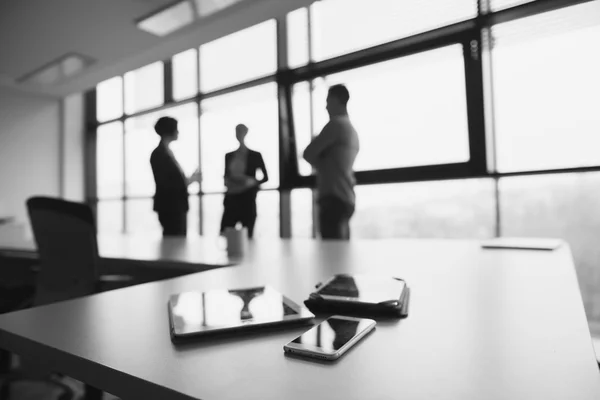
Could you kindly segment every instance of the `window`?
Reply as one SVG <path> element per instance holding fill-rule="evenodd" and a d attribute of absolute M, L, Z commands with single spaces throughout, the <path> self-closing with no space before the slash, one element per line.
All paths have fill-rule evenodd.
<path fill-rule="evenodd" d="M 155 189 L 155 185 L 150 162 L 151 154 L 161 140 L 154 130 L 154 125 L 161 116 L 169 116 L 178 119 L 179 139 L 171 144 L 171 149 L 186 175 L 190 176 L 198 166 L 198 130 L 197 107 L 195 103 L 191 103 L 128 119 L 125 124 L 126 132 L 126 195 L 131 196 L 153 196 Z"/>
<path fill-rule="evenodd" d="M 287 14 L 286 21 L 288 30 L 287 35 L 288 67 L 293 68 L 305 65 L 309 62 L 309 43 L 308 20 L 308 8 L 301 8 Z"/>
<path fill-rule="evenodd" d="M 311 99 L 310 86 L 308 82 L 302 82 L 293 86 L 292 101 L 296 149 L 298 158 L 298 167 L 301 175 L 307 176 L 312 173 L 312 168 L 310 164 L 303 159 L 302 155 L 304 150 L 309 144 L 313 136 L 312 132 L 315 131 L 311 125 Z"/>
<path fill-rule="evenodd" d="M 153 210 L 153 198 L 147 199 L 133 199 L 127 200 L 125 204 L 126 208 L 125 210 L 127 233 L 147 235 L 150 236 L 162 236 L 162 228 L 158 219 L 157 215 Z"/>
<path fill-rule="evenodd" d="M 173 99 L 176 101 L 195 96 L 198 92 L 198 58 L 196 49 L 191 49 L 175 55 L 172 60 L 173 86 Z"/>
<path fill-rule="evenodd" d="M 254 79 L 274 74 L 277 68 L 276 25 L 275 20 L 269 20 L 262 23 L 200 46 L 200 90 L 205 93 Z"/>
<path fill-rule="evenodd" d="M 279 192 L 275 190 L 271 190 L 267 191 L 260 191 L 257 196 L 257 218 L 254 230 L 254 238 L 276 238 L 280 237 L 280 217 Z"/>
<path fill-rule="evenodd" d="M 97 228 L 99 233 L 104 234 L 123 233 L 123 201 L 119 200 L 106 200 L 104 201 L 100 201 L 97 205 Z"/>
<path fill-rule="evenodd" d="M 214 237 L 220 235 L 220 226 L 223 213 L 223 205 L 224 195 L 220 194 L 214 194 L 210 195 L 202 195 L 202 232 L 203 236 Z"/>
<path fill-rule="evenodd" d="M 324 0 L 313 3 L 311 11 L 313 54 L 315 61 L 319 61 L 398 39 L 406 37 L 472 18 L 477 15 L 477 0 L 368 0 Z"/>
<path fill-rule="evenodd" d="M 201 224 L 200 215 L 200 197 L 196 195 L 189 196 L 189 208 L 187 216 L 187 225 L 188 233 L 199 235 L 200 231 L 200 222 Z"/>
<path fill-rule="evenodd" d="M 597 243 L 600 230 L 600 210 L 597 205 L 600 194 L 600 173 L 566 174 L 504 178 L 500 179 L 500 192 L 502 236 L 563 238 L 569 245 L 573 255 L 582 296 L 588 320 L 600 323 L 600 306 L 599 297 L 600 275 L 598 271 L 598 259 L 600 259 L 600 248 Z"/>
<path fill-rule="evenodd" d="M 494 184 L 492 179 L 471 179 L 467 180 L 409 183 L 356 186 L 357 201 L 355 214 L 351 220 L 351 234 L 353 238 L 388 238 L 392 237 L 443 238 L 489 238 L 494 236 L 495 216 L 495 207 Z"/>
<path fill-rule="evenodd" d="M 164 103 L 164 66 L 162 62 L 157 62 L 124 74 L 125 84 L 125 110 L 127 114 L 132 114 L 147 109 L 159 106 Z"/>
<path fill-rule="evenodd" d="M 516 6 L 532 2 L 537 0 L 490 0 L 490 4 L 491 8 L 492 11 L 496 11 Z"/>
<path fill-rule="evenodd" d="M 224 159 L 226 153 L 235 150 L 238 146 L 235 136 L 235 127 L 239 124 L 244 124 L 250 129 L 246 139 L 248 147 L 262 154 L 270 180 L 261 186 L 265 188 L 274 188 L 279 186 L 279 169 L 278 108 L 277 87 L 275 83 L 270 83 L 205 100 L 201 103 L 202 111 L 200 119 L 201 127 L 201 158 L 203 175 L 202 188 L 206 192 L 224 191 Z"/>
<path fill-rule="evenodd" d="M 302 189 L 296 189 L 291 192 L 291 214 L 292 234 L 292 238 L 296 238 L 300 237 L 305 238 L 313 238 L 313 191 L 307 187 Z"/>
<path fill-rule="evenodd" d="M 499 25 L 493 28 L 495 47 L 492 54 L 493 64 L 497 156 L 498 170 L 503 172 L 588 166 L 600 164 L 600 114 L 598 110 L 600 102 L 600 52 L 596 51 L 600 38 L 600 2 L 596 1 Z"/>
<path fill-rule="evenodd" d="M 119 76 L 102 82 L 97 85 L 97 122 L 103 122 L 121 117 L 123 114 L 123 79 Z"/>
<path fill-rule="evenodd" d="M 325 108 L 328 87 L 334 84 L 344 83 L 350 91 L 349 111 L 350 117 L 359 135 L 361 148 L 355 164 L 355 170 L 370 170 L 464 162 L 469 160 L 468 128 L 463 56 L 460 44 L 336 74 L 314 81 L 313 100 L 313 116 L 316 128 L 320 130 L 328 120 Z M 305 121 L 306 85 L 295 90 L 295 100 L 299 106 L 294 117 L 297 129 L 296 134 L 298 143 L 302 145 L 310 140 L 311 132 L 306 130 L 307 125 Z M 309 169 L 300 161 L 301 172 L 306 173 Z M 305 149 L 299 148 L 300 153 Z"/>
<path fill-rule="evenodd" d="M 103 125 L 97 128 L 96 155 L 97 197 L 100 199 L 121 198 L 123 194 L 123 124 L 119 121 Z"/>

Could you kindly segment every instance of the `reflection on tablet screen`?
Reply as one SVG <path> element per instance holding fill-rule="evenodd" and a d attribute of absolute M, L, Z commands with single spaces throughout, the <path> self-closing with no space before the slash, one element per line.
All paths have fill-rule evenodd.
<path fill-rule="evenodd" d="M 278 321 L 289 315 L 299 315 L 296 311 L 285 304 L 282 295 L 270 287 L 259 287 L 239 290 L 214 290 L 206 292 L 186 292 L 172 297 L 171 302 L 173 323 L 182 333 L 242 325 L 248 322 L 259 323 Z"/>

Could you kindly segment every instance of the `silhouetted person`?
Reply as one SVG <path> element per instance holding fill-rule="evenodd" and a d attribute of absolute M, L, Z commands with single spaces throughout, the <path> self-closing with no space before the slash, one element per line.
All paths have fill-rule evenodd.
<path fill-rule="evenodd" d="M 355 210 L 355 197 L 354 188 L 355 182 L 353 166 L 359 150 L 359 142 L 358 135 L 349 118 L 347 108 L 349 93 L 345 85 L 335 85 L 329 88 L 327 99 L 327 110 L 330 116 L 330 120 L 304 151 L 304 157 L 316 170 L 319 211 L 319 222 L 322 239 L 350 239 L 350 232 L 349 221 Z"/>
<path fill-rule="evenodd" d="M 162 117 L 156 122 L 154 129 L 161 138 L 160 142 L 156 149 L 152 152 L 150 160 L 156 186 L 153 209 L 157 212 L 159 221 L 163 229 L 163 236 L 185 236 L 187 232 L 188 191 L 187 187 L 192 182 L 198 180 L 200 175 L 197 170 L 188 180 L 169 147 L 170 143 L 178 139 L 178 122 L 174 118 Z"/>
<path fill-rule="evenodd" d="M 248 237 L 252 238 L 257 215 L 256 206 L 256 198 L 259 186 L 268 180 L 268 174 L 261 154 L 248 148 L 245 143 L 245 138 L 248 132 L 248 128 L 243 123 L 236 126 L 236 137 L 239 143 L 239 148 L 225 155 L 225 185 L 227 189 L 224 200 L 224 211 L 221 223 L 221 234 L 228 227 L 235 227 L 238 222 L 248 229 Z M 262 173 L 262 178 L 257 180 L 256 175 L 259 169 Z"/>

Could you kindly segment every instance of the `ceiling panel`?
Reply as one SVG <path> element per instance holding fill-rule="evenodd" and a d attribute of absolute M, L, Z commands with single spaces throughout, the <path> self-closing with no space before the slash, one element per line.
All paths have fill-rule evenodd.
<path fill-rule="evenodd" d="M 156 61 L 165 59 L 177 53 L 276 16 L 309 4 L 315 0 L 202 0 L 208 5 L 216 9 L 227 6 L 223 11 L 211 15 L 165 37 L 160 37 L 136 28 L 137 21 L 170 4 L 174 0 L 0 0 L 0 85 L 28 92 L 60 97 L 71 93 L 88 89 L 101 81 Z M 84 71 L 57 83 L 46 85 L 18 81 L 23 77 L 60 58 L 73 52 L 93 61 Z"/>
<path fill-rule="evenodd" d="M 76 52 L 104 62 L 109 63 L 150 47 L 157 43 L 157 38 L 136 28 L 134 20 L 170 2 L 172 0 L 104 0 L 100 1 L 82 0 L 2 0 L 0 4 L 0 37 L 6 39 L 0 41 L 0 75 L 17 79 L 68 53 Z"/>

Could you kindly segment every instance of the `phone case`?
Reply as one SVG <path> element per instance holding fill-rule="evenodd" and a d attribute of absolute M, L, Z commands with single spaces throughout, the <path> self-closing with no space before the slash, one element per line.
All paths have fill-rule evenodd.
<path fill-rule="evenodd" d="M 410 299 L 410 289 L 407 284 L 401 298 L 398 300 L 391 299 L 388 301 L 376 304 L 353 303 L 324 299 L 319 293 L 315 292 L 311 293 L 308 299 L 303 302 L 314 314 L 326 314 L 333 315 L 337 314 L 367 318 L 374 317 L 383 317 L 404 318 L 408 316 L 408 311 Z M 402 279 L 393 277 L 394 280 L 405 281 Z M 317 289 L 321 287 L 322 283 L 316 285 Z"/>

